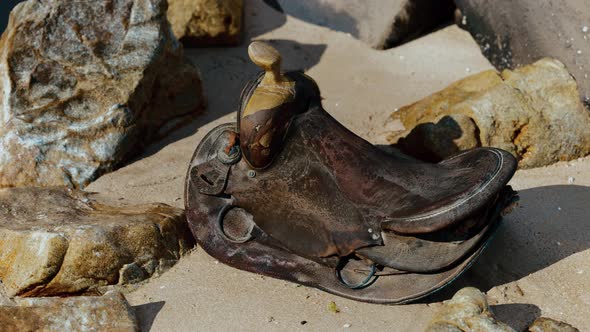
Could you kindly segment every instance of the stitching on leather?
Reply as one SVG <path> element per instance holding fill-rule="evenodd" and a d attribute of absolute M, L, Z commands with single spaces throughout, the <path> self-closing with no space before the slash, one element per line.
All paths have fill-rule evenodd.
<path fill-rule="evenodd" d="M 496 150 L 490 149 L 485 149 L 485 150 L 494 154 L 500 161 L 493 175 L 485 184 L 481 186 L 468 197 L 463 199 L 448 207 L 435 211 L 425 214 L 409 218 L 388 218 L 384 220 L 384 222 L 395 221 L 414 221 L 431 218 L 447 212 L 456 208 L 464 204 L 475 197 L 488 187 L 501 171 L 504 164 L 504 156 Z M 468 153 L 466 152 L 446 160 L 451 160 L 456 158 L 462 155 Z"/>

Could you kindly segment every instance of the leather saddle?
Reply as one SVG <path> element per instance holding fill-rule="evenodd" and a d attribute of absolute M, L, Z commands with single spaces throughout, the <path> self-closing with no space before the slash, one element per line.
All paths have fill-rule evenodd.
<path fill-rule="evenodd" d="M 510 153 L 494 148 L 480 148 L 467 151 L 436 164 L 422 162 L 399 153 L 384 152 L 346 129 L 322 108 L 319 88 L 311 78 L 300 72 L 280 72 L 280 54 L 268 44 L 254 41 L 248 49 L 250 58 L 265 71 L 248 83 L 242 92 L 237 122 L 220 125 L 209 132 L 197 147 L 190 164 L 185 186 L 185 206 L 190 227 L 198 242 L 207 253 L 224 263 L 237 268 L 318 288 L 347 298 L 376 303 L 404 303 L 428 295 L 450 283 L 472 263 L 485 247 L 501 219 L 501 212 L 517 198 L 507 183 L 515 172 L 517 162 Z"/>

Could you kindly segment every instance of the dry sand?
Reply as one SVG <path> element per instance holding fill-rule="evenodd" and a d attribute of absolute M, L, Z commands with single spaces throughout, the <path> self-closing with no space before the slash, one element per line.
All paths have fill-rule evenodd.
<path fill-rule="evenodd" d="M 361 330 L 422 331 L 438 305 L 437 301 L 449 298 L 460 286 L 473 285 L 489 293 L 494 311 L 503 320 L 519 330 L 540 315 L 566 321 L 583 330 L 590 329 L 590 221 L 590 158 L 537 169 L 518 171 L 511 183 L 521 193 L 520 205 L 507 217 L 489 248 L 466 274 L 442 292 L 417 304 L 397 306 L 372 305 L 344 299 L 313 289 L 237 270 L 220 264 L 198 248 L 170 270 L 126 296 L 136 307 L 144 329 L 155 331 L 235 330 L 257 331 L 272 330 Z M 202 137 L 217 124 L 234 120 L 240 90 L 258 69 L 247 58 L 246 47 L 250 39 L 272 39 L 283 55 L 286 68 L 302 68 L 319 83 L 327 110 L 347 127 L 374 143 L 384 143 L 384 135 L 392 125 L 387 116 L 397 108 L 426 96 L 465 76 L 491 67 L 469 35 L 454 25 L 395 49 L 377 52 L 349 35 L 322 28 L 278 13 L 259 0 L 246 2 L 245 30 L 247 35 L 241 47 L 187 50 L 187 54 L 201 69 L 209 102 L 208 111 L 192 123 L 152 146 L 141 157 L 122 168 L 97 180 L 86 189 L 93 191 L 108 192 L 129 202 L 164 202 L 181 208 L 185 173 L 191 154 Z M 334 300 L 342 312 L 334 314 L 325 307 Z"/>

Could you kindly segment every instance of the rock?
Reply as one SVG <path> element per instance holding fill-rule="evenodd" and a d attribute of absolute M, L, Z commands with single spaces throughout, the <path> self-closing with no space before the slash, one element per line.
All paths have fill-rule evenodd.
<path fill-rule="evenodd" d="M 445 22 L 451 21 L 454 16 L 455 5 L 452 1 L 446 0 L 431 1 L 427 0 L 376 0 L 372 1 L 356 0 L 313 0 L 303 1 L 281 0 L 264 0 L 278 10 L 314 24 L 325 26 L 338 31 L 346 32 L 378 49 L 387 49 L 398 45 L 415 38 L 428 32 Z"/>
<path fill-rule="evenodd" d="M 243 0 L 168 0 L 169 5 L 167 15 L 175 36 L 186 46 L 193 47 L 197 47 L 217 45 L 237 45 L 240 40 L 242 32 Z"/>
<path fill-rule="evenodd" d="M 24 187 L 0 189 L 0 277 L 9 296 L 47 296 L 78 293 L 94 289 L 101 286 L 138 282 L 167 269 L 194 246 L 194 241 L 186 224 L 183 210 L 162 204 L 149 204 L 134 206 L 121 206 L 114 201 L 100 195 L 72 189 Z"/>
<path fill-rule="evenodd" d="M 499 74 L 493 71 L 485 71 L 454 83 L 445 89 L 393 113 L 392 118 L 401 121 L 405 129 L 394 131 L 388 138 L 389 142 L 395 144 L 405 152 L 416 157 L 435 162 L 461 151 L 478 146 L 493 146 L 507 150 L 517 157 L 521 168 L 543 166 L 559 161 L 578 158 L 590 154 L 590 113 L 583 106 L 579 98 L 576 82 L 558 60 L 543 59 L 533 64 L 512 71 L 506 70 Z"/>
<path fill-rule="evenodd" d="M 537 319 L 529 326 L 528 331 L 533 332 L 579 332 L 578 329 L 566 323 L 555 320 L 548 318 L 541 317 Z"/>
<path fill-rule="evenodd" d="M 127 302 L 122 294 L 115 292 L 109 292 L 102 296 L 86 296 L 62 298 L 40 298 L 18 299 L 16 305 L 0 306 L 0 332 L 8 332 L 19 331 L 23 332 L 34 331 L 61 332 L 78 331 L 115 331 L 119 332 L 128 331 L 139 332 L 140 328 L 132 308 Z"/>
<path fill-rule="evenodd" d="M 515 330 L 501 322 L 497 321 L 490 309 L 485 294 L 475 288 L 469 287 L 460 290 L 449 300 L 444 302 L 440 310 L 435 314 L 425 332 L 468 332 L 472 331 L 487 332 L 515 332 Z"/>
<path fill-rule="evenodd" d="M 496 1 L 480 0 L 457 0 L 456 2 L 462 13 L 462 24 L 473 36 L 479 44 L 484 54 L 498 69 L 513 68 L 536 61 L 543 57 L 551 57 L 559 60 L 565 64 L 578 83 L 582 97 L 590 104 L 590 22 L 587 14 L 590 10 L 590 2 L 586 0 L 573 0 L 569 1 L 553 0 L 542 1 L 532 0 L 500 0 Z"/>
<path fill-rule="evenodd" d="M 128 157 L 137 154 L 144 144 L 185 121 L 187 117 L 202 109 L 203 103 L 200 78 L 197 68 L 185 61 L 182 48 L 173 36 L 165 16 L 166 0 L 73 1 L 57 0 L 42 1 L 31 0 L 18 4 L 12 11 L 8 27 L 0 42 L 0 186 L 41 186 L 64 185 L 74 187 L 83 187 L 103 173 L 110 171 Z"/>

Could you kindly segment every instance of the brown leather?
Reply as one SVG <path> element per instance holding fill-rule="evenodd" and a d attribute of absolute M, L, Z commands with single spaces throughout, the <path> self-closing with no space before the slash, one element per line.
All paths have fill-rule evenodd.
<path fill-rule="evenodd" d="M 244 91 L 237 124 L 226 124 L 216 128 L 201 141 L 192 159 L 186 183 L 185 202 L 189 224 L 200 245 L 209 253 L 224 263 L 243 269 L 312 286 L 355 299 L 383 303 L 398 303 L 424 296 L 449 282 L 465 269 L 483 248 L 498 224 L 500 211 L 513 200 L 514 194 L 506 185 L 516 168 L 516 160 L 504 150 L 489 148 L 471 150 L 437 164 L 431 164 L 384 152 L 354 134 L 341 125 L 321 107 L 319 90 L 313 80 L 300 73 L 292 72 L 284 75 L 295 83 L 295 98 L 269 110 L 257 110 L 253 118 L 240 115 L 261 78 L 249 82 Z M 345 284 L 342 275 L 334 276 L 334 270 L 362 276 L 368 273 L 387 274 L 358 289 Z M 259 158 L 261 149 L 255 144 L 263 131 L 273 132 L 273 141 L 263 158 Z M 239 131 L 239 144 L 234 140 Z M 265 161 L 258 166 L 256 160 Z"/>

